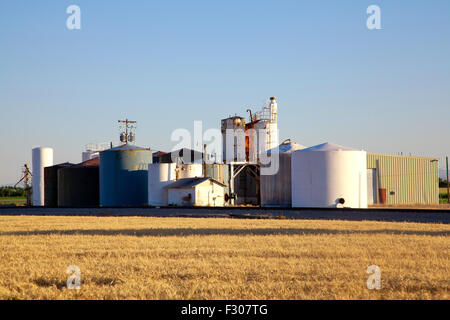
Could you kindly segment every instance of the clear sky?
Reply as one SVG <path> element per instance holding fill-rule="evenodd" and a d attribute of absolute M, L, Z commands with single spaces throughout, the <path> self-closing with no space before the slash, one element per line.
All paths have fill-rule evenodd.
<path fill-rule="evenodd" d="M 1 0 L 0 5 L 0 165 L 0 185 L 18 181 L 23 163 L 31 163 L 31 148 L 37 146 L 54 147 L 55 162 L 80 162 L 84 144 L 118 140 L 117 120 L 126 117 L 138 121 L 137 144 L 157 150 L 170 150 L 175 143 L 170 141 L 172 130 L 179 128 L 193 129 L 193 120 L 202 120 L 204 128 L 220 127 L 220 120 L 234 113 L 245 116 L 247 107 L 259 108 L 264 100 L 271 96 L 278 97 L 280 139 L 291 138 L 307 147 L 328 141 L 373 152 L 430 156 L 441 158 L 450 153 L 450 0 L 421 1 L 330 0 L 306 1 L 230 1 L 141 1 L 59 0 L 46 1 Z M 81 9 L 81 30 L 68 30 L 66 7 L 76 3 Z M 366 8 L 373 3 L 381 8 L 381 30 L 368 30 Z"/>

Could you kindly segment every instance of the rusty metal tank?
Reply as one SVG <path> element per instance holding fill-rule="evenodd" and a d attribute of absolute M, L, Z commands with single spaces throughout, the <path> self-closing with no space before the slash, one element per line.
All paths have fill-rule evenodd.
<path fill-rule="evenodd" d="M 148 200 L 148 164 L 152 163 L 152 150 L 130 145 L 123 145 L 118 147 L 113 148 L 100 152 L 100 167 L 99 171 L 100 185 L 100 205 L 106 207 L 119 207 L 142 206 L 147 204 Z"/>

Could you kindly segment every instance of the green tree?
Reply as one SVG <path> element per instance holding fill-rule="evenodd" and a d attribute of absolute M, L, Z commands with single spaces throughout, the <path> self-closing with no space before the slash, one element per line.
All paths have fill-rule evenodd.
<path fill-rule="evenodd" d="M 24 188 L 16 188 L 8 186 L 4 187 L 0 187 L 0 197 L 25 197 L 26 193 Z"/>

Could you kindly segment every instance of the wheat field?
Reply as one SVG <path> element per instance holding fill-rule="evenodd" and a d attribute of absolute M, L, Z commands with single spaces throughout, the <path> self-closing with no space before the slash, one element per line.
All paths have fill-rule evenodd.
<path fill-rule="evenodd" d="M 406 223 L 299 220 L 259 220 L 199 218 L 100 217 L 0 216 L 0 299 L 447 299 L 450 282 L 450 229 L 449 225 Z M 369 265 L 378 265 L 381 271 L 381 289 L 368 290 L 366 283 L 369 275 L 366 271 Z M 68 289 L 66 283 L 69 276 L 66 271 L 71 264 L 80 267 L 81 289 Z"/>

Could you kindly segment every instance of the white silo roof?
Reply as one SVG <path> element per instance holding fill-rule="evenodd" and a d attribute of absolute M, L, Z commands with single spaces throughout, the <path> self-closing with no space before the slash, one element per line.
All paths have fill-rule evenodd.
<path fill-rule="evenodd" d="M 322 144 L 321 144 L 303 149 L 298 151 L 306 152 L 323 151 L 321 152 L 332 151 L 361 151 L 361 149 L 357 149 L 340 145 L 339 145 L 332 143 L 327 142 Z"/>
<path fill-rule="evenodd" d="M 268 150 L 268 154 L 275 153 L 290 153 L 299 150 L 305 149 L 306 147 L 298 143 L 294 142 L 291 142 L 287 143 L 280 144 L 278 148 L 274 148 L 270 150 Z"/>

